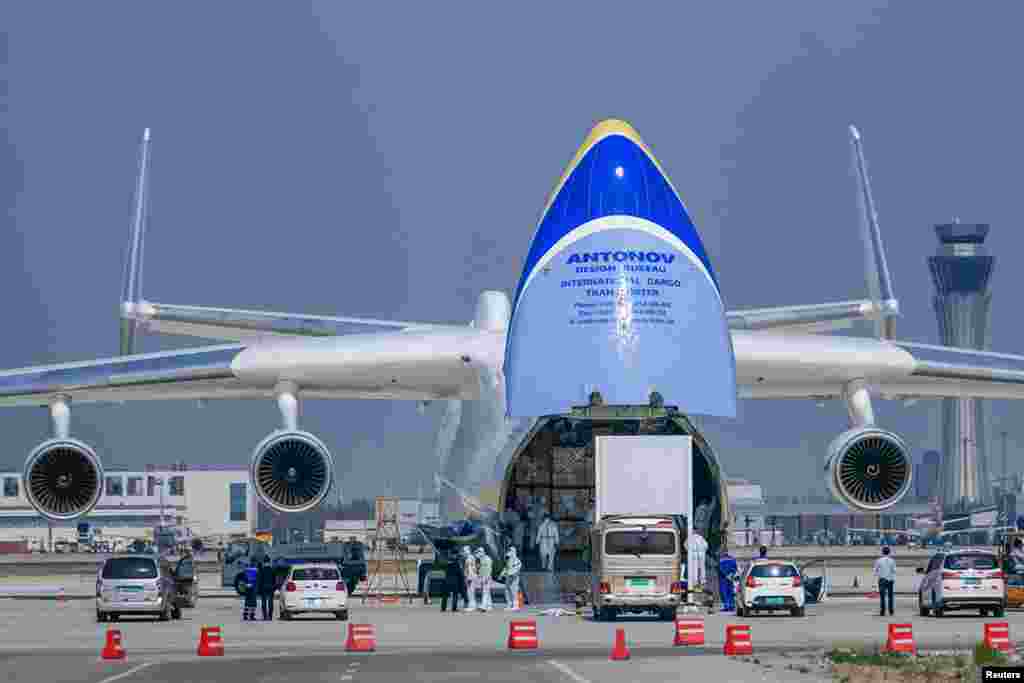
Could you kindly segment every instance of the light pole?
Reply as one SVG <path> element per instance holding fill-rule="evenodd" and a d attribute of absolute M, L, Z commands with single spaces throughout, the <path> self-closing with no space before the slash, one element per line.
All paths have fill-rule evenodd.
<path fill-rule="evenodd" d="M 1007 440 L 1008 432 L 1004 430 L 1000 432 L 1002 440 L 1002 476 L 1004 480 L 1003 484 L 1006 485 L 1006 480 L 1008 476 L 1007 457 Z"/>
<path fill-rule="evenodd" d="M 154 482 L 159 486 L 160 494 L 160 513 L 157 537 L 155 540 L 159 548 L 159 534 L 163 533 L 165 525 L 165 521 L 164 484 L 164 477 L 154 477 Z"/>

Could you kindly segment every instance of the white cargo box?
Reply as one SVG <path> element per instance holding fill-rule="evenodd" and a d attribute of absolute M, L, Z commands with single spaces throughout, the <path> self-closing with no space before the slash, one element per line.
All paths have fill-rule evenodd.
<path fill-rule="evenodd" d="M 595 497 L 594 518 L 595 522 L 608 515 L 626 515 L 637 517 L 652 515 L 692 515 L 692 437 L 671 435 L 616 436 L 600 435 L 595 437 Z"/>

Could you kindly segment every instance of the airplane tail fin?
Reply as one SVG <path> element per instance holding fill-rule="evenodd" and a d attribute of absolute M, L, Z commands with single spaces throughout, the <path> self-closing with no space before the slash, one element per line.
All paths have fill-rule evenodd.
<path fill-rule="evenodd" d="M 136 307 L 142 303 L 142 272 L 145 229 L 148 216 L 148 182 L 151 138 L 150 129 L 146 128 L 143 134 L 140 152 L 140 162 L 133 209 L 129 245 L 127 254 L 121 301 L 120 318 L 120 355 L 131 355 L 135 350 L 135 341 L 140 322 L 132 316 Z"/>
<path fill-rule="evenodd" d="M 865 161 L 861 136 L 857 128 L 851 124 L 849 128 L 853 154 L 853 158 L 858 184 L 858 197 L 861 213 L 861 235 L 865 251 L 866 280 L 870 296 L 876 310 L 875 325 L 876 336 L 880 339 L 892 339 L 895 331 L 895 319 L 899 314 L 899 305 L 895 296 L 887 263 Z"/>

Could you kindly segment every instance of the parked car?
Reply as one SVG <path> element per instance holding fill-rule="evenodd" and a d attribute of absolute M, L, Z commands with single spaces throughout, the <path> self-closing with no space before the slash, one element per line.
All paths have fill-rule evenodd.
<path fill-rule="evenodd" d="M 280 618 L 286 621 L 301 613 L 333 613 L 337 619 L 343 621 L 348 619 L 348 611 L 347 602 L 348 594 L 346 585 L 336 564 L 322 563 L 297 563 L 291 565 L 282 590 L 278 592 Z"/>
<path fill-rule="evenodd" d="M 788 610 L 792 616 L 801 617 L 805 615 L 806 596 L 800 570 L 794 563 L 780 560 L 759 560 L 753 561 L 740 577 L 736 600 L 737 616 L 748 616 L 755 612 Z"/>
<path fill-rule="evenodd" d="M 933 556 L 926 568 L 918 568 L 917 573 L 923 575 L 919 590 L 919 612 L 922 617 L 931 614 L 937 617 L 942 617 L 947 610 L 978 609 L 982 616 L 1004 617 L 1007 601 L 1007 586 L 1006 577 L 999 565 L 998 557 L 994 552 L 982 549 L 965 549 L 956 551 L 942 551 Z"/>
<path fill-rule="evenodd" d="M 115 621 L 125 614 L 155 616 L 161 621 L 181 618 L 181 607 L 178 597 L 178 588 L 173 569 L 169 561 L 151 555 L 129 554 L 108 558 L 98 572 L 96 583 L 96 622 Z"/>

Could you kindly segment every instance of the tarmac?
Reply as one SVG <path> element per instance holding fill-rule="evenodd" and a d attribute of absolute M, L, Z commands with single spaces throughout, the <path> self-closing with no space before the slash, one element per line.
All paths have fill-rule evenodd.
<path fill-rule="evenodd" d="M 48 601 L 0 600 L 0 662 L 6 680 L 99 683 L 151 681 L 339 681 L 456 681 L 486 678 L 490 681 L 557 681 L 567 683 L 600 683 L 604 681 L 662 681 L 702 675 L 730 681 L 829 681 L 819 662 L 823 651 L 835 646 L 884 644 L 888 623 L 912 623 L 919 650 L 964 649 L 981 638 L 985 621 L 1008 621 L 1012 639 L 1024 637 L 1024 612 L 1010 612 L 1004 620 L 982 619 L 975 613 L 937 619 L 917 617 L 915 599 L 897 599 L 896 617 L 878 617 L 876 601 L 863 598 L 837 599 L 808 609 L 807 617 L 763 616 L 741 619 L 731 614 L 704 615 L 706 645 L 673 647 L 674 624 L 639 616 L 619 619 L 616 623 L 593 622 L 588 615 L 549 616 L 534 608 L 511 614 L 500 609 L 487 613 L 441 613 L 436 602 L 430 606 L 404 601 L 396 605 L 364 606 L 357 599 L 351 606 L 351 622 L 374 625 L 377 652 L 356 654 L 343 651 L 347 625 L 332 618 L 301 617 L 291 622 L 241 622 L 239 599 L 204 599 L 180 621 L 158 622 L 143 618 L 129 618 L 113 624 L 98 624 L 90 601 Z M 726 624 L 749 623 L 756 660 L 743 661 L 722 656 Z M 511 619 L 535 618 L 540 648 L 534 651 L 509 651 L 505 648 Z M 222 625 L 226 653 L 224 658 L 197 657 L 196 650 L 202 625 Z M 127 655 L 123 662 L 105 662 L 98 658 L 108 627 L 121 630 Z M 624 662 L 609 661 L 617 627 L 624 630 L 632 659 Z"/>

